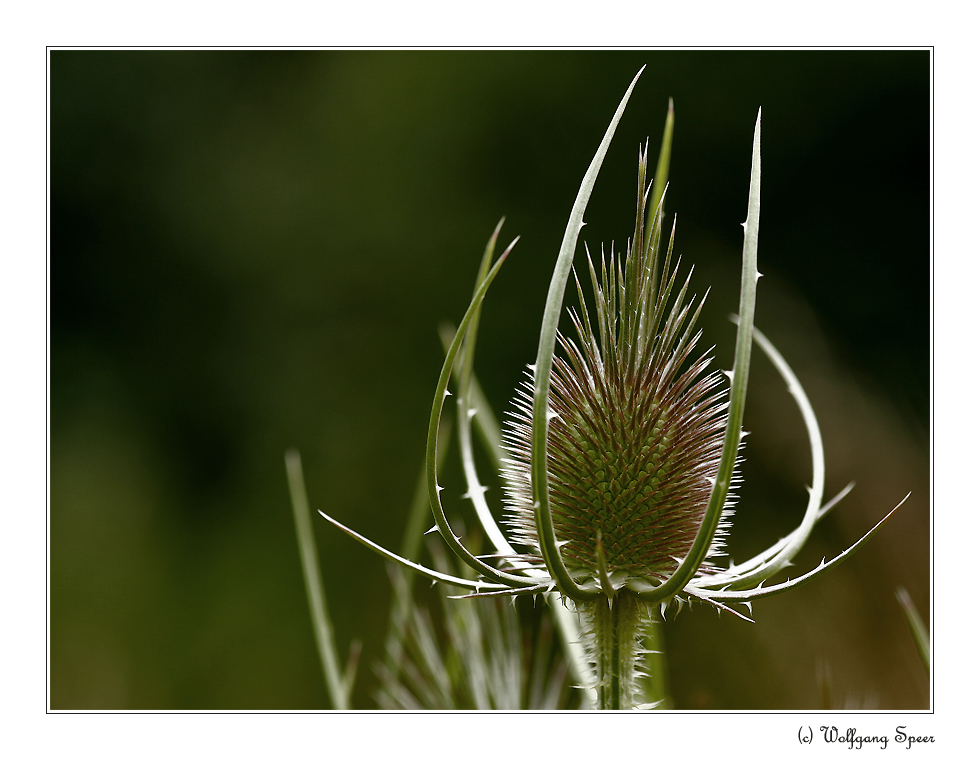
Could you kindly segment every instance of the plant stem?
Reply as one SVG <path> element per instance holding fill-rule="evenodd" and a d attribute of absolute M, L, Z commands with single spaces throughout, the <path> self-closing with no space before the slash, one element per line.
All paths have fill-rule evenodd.
<path fill-rule="evenodd" d="M 642 610 L 638 599 L 630 594 L 617 594 L 611 601 L 605 596 L 587 604 L 591 625 L 592 645 L 596 671 L 597 708 L 601 710 L 629 710 L 637 704 L 636 681 L 637 635 Z"/>
<path fill-rule="evenodd" d="M 644 685 L 646 700 L 649 704 L 655 705 L 655 709 L 670 709 L 671 706 L 667 682 L 667 665 L 664 650 L 661 622 L 652 621 L 646 628 L 643 648 L 647 651 L 644 657 L 644 662 L 647 676 L 644 680 Z"/>

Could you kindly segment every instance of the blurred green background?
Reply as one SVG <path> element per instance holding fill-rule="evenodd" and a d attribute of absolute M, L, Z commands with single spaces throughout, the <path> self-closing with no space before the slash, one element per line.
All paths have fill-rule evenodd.
<path fill-rule="evenodd" d="M 622 247 L 633 226 L 637 147 L 648 136 L 659 146 L 668 97 L 674 97 L 677 121 L 666 212 L 678 215 L 676 251 L 695 269 L 694 289 L 713 288 L 702 324 L 723 368 L 731 365 L 740 253 L 754 119 L 761 105 L 763 166 L 758 322 L 800 375 L 821 421 L 828 458 L 828 497 L 855 479 L 858 487 L 821 525 L 796 565 L 800 572 L 849 545 L 910 490 L 913 498 L 867 547 L 831 574 L 792 593 L 756 603 L 754 625 L 704 608 L 686 610 L 664 628 L 674 706 L 685 709 L 814 709 L 829 706 L 922 710 L 930 705 L 929 681 L 893 593 L 903 584 L 928 621 L 930 598 L 930 57 L 928 51 L 483 52 L 461 51 L 54 51 L 50 53 L 50 706 L 54 709 L 320 709 L 328 706 L 306 604 L 283 464 L 289 446 L 302 452 L 311 504 L 388 546 L 397 547 L 422 458 L 428 412 L 442 357 L 436 327 L 465 311 L 482 248 L 500 215 L 508 215 L 502 238 L 522 237 L 485 303 L 476 368 L 491 402 L 502 415 L 533 352 L 550 273 L 575 191 L 617 103 L 636 70 L 647 64 L 599 178 L 582 235 L 593 251 L 613 240 Z M 804 426 L 775 372 L 757 353 L 750 385 L 740 507 L 729 544 L 738 561 L 790 531 L 803 512 L 810 473 Z M 370 708 L 390 592 L 384 562 L 316 518 L 320 556 L 341 651 L 356 637 L 365 642 L 354 707 Z M 447 504 L 469 517 L 451 456 Z"/>

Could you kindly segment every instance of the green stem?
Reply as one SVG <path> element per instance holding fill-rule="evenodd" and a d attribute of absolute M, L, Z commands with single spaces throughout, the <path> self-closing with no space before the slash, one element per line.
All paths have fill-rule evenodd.
<path fill-rule="evenodd" d="M 584 605 L 591 620 L 591 641 L 595 663 L 597 706 L 599 710 L 626 710 L 634 708 L 637 702 L 636 685 L 637 636 L 641 613 L 641 604 L 633 594 L 617 594 L 611 601 L 605 596 Z"/>
<path fill-rule="evenodd" d="M 647 676 L 644 680 L 644 685 L 646 700 L 649 704 L 657 705 L 655 709 L 670 709 L 670 701 L 667 680 L 667 665 L 664 650 L 661 622 L 653 621 L 647 627 L 643 645 L 646 652 L 644 659 Z"/>

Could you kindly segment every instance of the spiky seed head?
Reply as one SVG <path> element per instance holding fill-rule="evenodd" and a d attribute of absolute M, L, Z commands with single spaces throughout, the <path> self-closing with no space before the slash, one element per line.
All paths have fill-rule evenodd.
<path fill-rule="evenodd" d="M 644 184 L 646 155 L 641 155 L 636 230 L 625 257 L 602 256 L 600 275 L 588 259 L 598 314 L 594 333 L 579 285 L 580 313 L 571 310 L 577 341 L 558 335 L 566 358 L 556 358 L 551 377 L 547 447 L 550 501 L 555 532 L 566 567 L 577 581 L 594 580 L 598 586 L 618 590 L 630 577 L 667 579 L 692 546 L 705 512 L 722 453 L 726 408 L 720 372 L 709 372 L 710 354 L 694 355 L 698 337 L 694 325 L 701 308 L 686 300 L 689 279 L 671 299 L 679 268 L 670 269 L 673 241 L 672 229 L 663 266 L 657 267 L 662 205 L 644 236 L 646 203 Z M 531 439 L 533 376 L 529 372 L 517 395 L 505 436 L 512 457 L 505 465 L 510 526 L 518 543 L 539 549 L 531 491 Z M 726 523 L 722 521 L 709 556 L 720 554 Z"/>

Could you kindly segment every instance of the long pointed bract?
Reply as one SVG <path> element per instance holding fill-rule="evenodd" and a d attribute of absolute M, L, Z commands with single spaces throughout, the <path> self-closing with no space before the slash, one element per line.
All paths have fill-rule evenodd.
<path fill-rule="evenodd" d="M 438 383 L 431 413 L 426 455 L 427 484 L 431 509 L 439 532 L 453 551 L 461 560 L 480 573 L 501 583 L 515 587 L 523 587 L 536 585 L 535 581 L 519 576 L 503 573 L 478 559 L 465 548 L 450 527 L 441 503 L 436 467 L 439 424 L 455 360 L 467 330 L 490 285 L 515 244 L 516 238 L 501 255 L 477 290 L 449 348 Z"/>
<path fill-rule="evenodd" d="M 736 339 L 735 365 L 733 369 L 724 447 L 718 472 L 715 478 L 706 513 L 694 543 L 685 559 L 668 581 L 650 591 L 641 592 L 641 597 L 653 603 L 670 599 L 680 591 L 695 577 L 707 555 L 719 523 L 730 486 L 741 436 L 741 426 L 747 388 L 758 276 L 757 255 L 760 210 L 761 176 L 761 108 L 755 126 L 747 219 L 744 225 L 743 255 L 739 322 Z"/>
<path fill-rule="evenodd" d="M 563 563 L 554 533 L 548 494 L 547 442 L 548 434 L 548 404 L 551 375 L 558 325 L 565 289 L 585 211 L 601 165 L 633 89 L 643 69 L 634 78 L 619 105 L 581 184 L 568 221 L 549 289 L 542 324 L 539 345 L 535 364 L 532 436 L 532 492 L 541 550 L 549 571 L 563 594 L 577 600 L 594 598 L 601 592 L 584 589 L 573 581 Z"/>
<path fill-rule="evenodd" d="M 725 572 L 711 579 L 710 587 L 719 588 L 729 583 L 732 589 L 750 588 L 789 566 L 796 555 L 807 541 L 819 517 L 823 495 L 825 470 L 822 439 L 816 417 L 801 384 L 783 357 L 759 330 L 754 329 L 754 338 L 782 376 L 802 415 L 807 429 L 811 450 L 813 481 L 809 491 L 808 505 L 800 526 L 787 537 L 778 551 L 760 562 L 749 572 L 744 566 L 737 570 L 737 579 L 733 583 Z"/>

